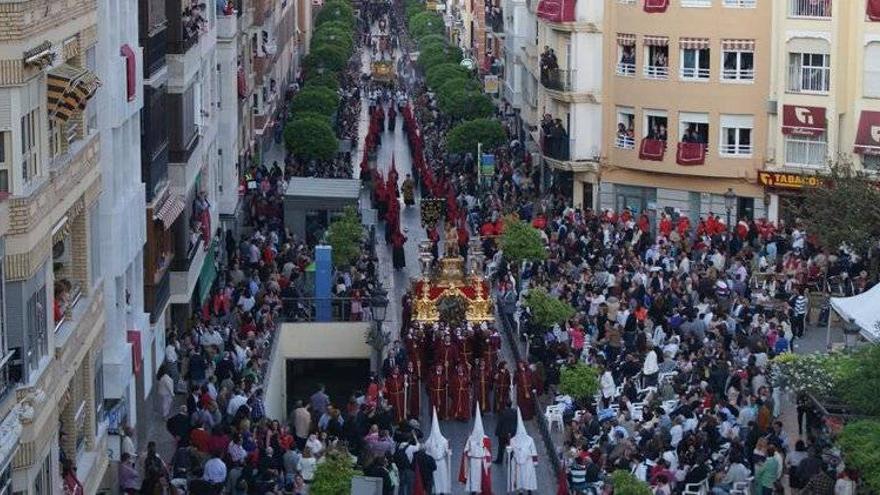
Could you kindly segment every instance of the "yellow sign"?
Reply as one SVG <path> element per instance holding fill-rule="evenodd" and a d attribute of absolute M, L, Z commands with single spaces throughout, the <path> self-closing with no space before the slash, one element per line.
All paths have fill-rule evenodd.
<path fill-rule="evenodd" d="M 485 93 L 490 94 L 498 94 L 499 90 L 499 79 L 497 75 L 486 75 L 484 78 L 484 89 Z"/>
<path fill-rule="evenodd" d="M 800 189 L 806 187 L 816 187 L 822 184 L 820 177 L 813 175 L 806 175 L 790 173 L 772 172 L 760 171 L 758 174 L 759 183 L 767 187 L 773 188 L 790 189 Z"/>

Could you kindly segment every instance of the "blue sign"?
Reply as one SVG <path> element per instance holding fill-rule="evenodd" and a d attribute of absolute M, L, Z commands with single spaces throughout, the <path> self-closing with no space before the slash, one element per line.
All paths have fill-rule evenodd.
<path fill-rule="evenodd" d="M 495 171 L 495 154 L 482 154 L 481 159 L 480 167 L 480 171 L 481 175 L 488 176 L 494 175 Z"/>
<path fill-rule="evenodd" d="M 332 248 L 328 245 L 320 245 L 315 247 L 315 277 L 314 281 L 316 304 L 316 310 L 315 321 L 322 322 L 327 322 L 331 321 L 331 304 L 332 266 Z"/>

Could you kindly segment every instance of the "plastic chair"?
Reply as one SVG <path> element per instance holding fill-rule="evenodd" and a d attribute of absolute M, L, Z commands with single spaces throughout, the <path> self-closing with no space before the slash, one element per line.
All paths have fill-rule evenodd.
<path fill-rule="evenodd" d="M 751 495 L 751 488 L 754 478 L 750 477 L 747 481 L 737 482 L 734 483 L 728 495 Z"/>
<path fill-rule="evenodd" d="M 709 487 L 708 486 L 708 479 L 698 483 L 690 483 L 686 485 L 682 493 L 684 495 L 704 495 L 708 494 Z"/>
<path fill-rule="evenodd" d="M 559 404 L 555 405 L 550 405 L 546 407 L 545 414 L 546 421 L 548 422 L 548 428 L 552 433 L 554 424 L 558 424 L 561 432 L 564 428 L 564 424 L 563 415 L 565 407 L 566 406 Z"/>

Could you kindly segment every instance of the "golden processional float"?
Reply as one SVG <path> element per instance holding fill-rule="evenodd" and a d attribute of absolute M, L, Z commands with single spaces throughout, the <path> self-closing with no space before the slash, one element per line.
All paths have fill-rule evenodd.
<path fill-rule="evenodd" d="M 485 258 L 479 238 L 472 238 L 468 249 L 467 270 L 465 260 L 459 253 L 458 238 L 455 226 L 451 225 L 446 229 L 445 242 L 445 252 L 435 265 L 431 240 L 422 241 L 419 246 L 420 277 L 412 281 L 412 308 L 413 320 L 421 322 L 435 322 L 442 321 L 451 325 L 458 325 L 466 321 L 475 323 L 495 321 L 494 312 L 489 283 L 483 276 L 483 269 Z"/>

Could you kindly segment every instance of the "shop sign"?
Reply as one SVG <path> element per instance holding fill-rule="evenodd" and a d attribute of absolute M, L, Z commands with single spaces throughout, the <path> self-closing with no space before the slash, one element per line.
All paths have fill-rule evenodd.
<path fill-rule="evenodd" d="M 499 79 L 497 75 L 486 75 L 484 78 L 484 92 L 488 94 L 498 94 L 499 90 Z"/>
<path fill-rule="evenodd" d="M 758 180 L 760 184 L 768 188 L 789 189 L 801 189 L 807 187 L 818 187 L 821 183 L 821 178 L 815 175 L 807 175 L 791 173 L 761 171 L 758 174 Z"/>

